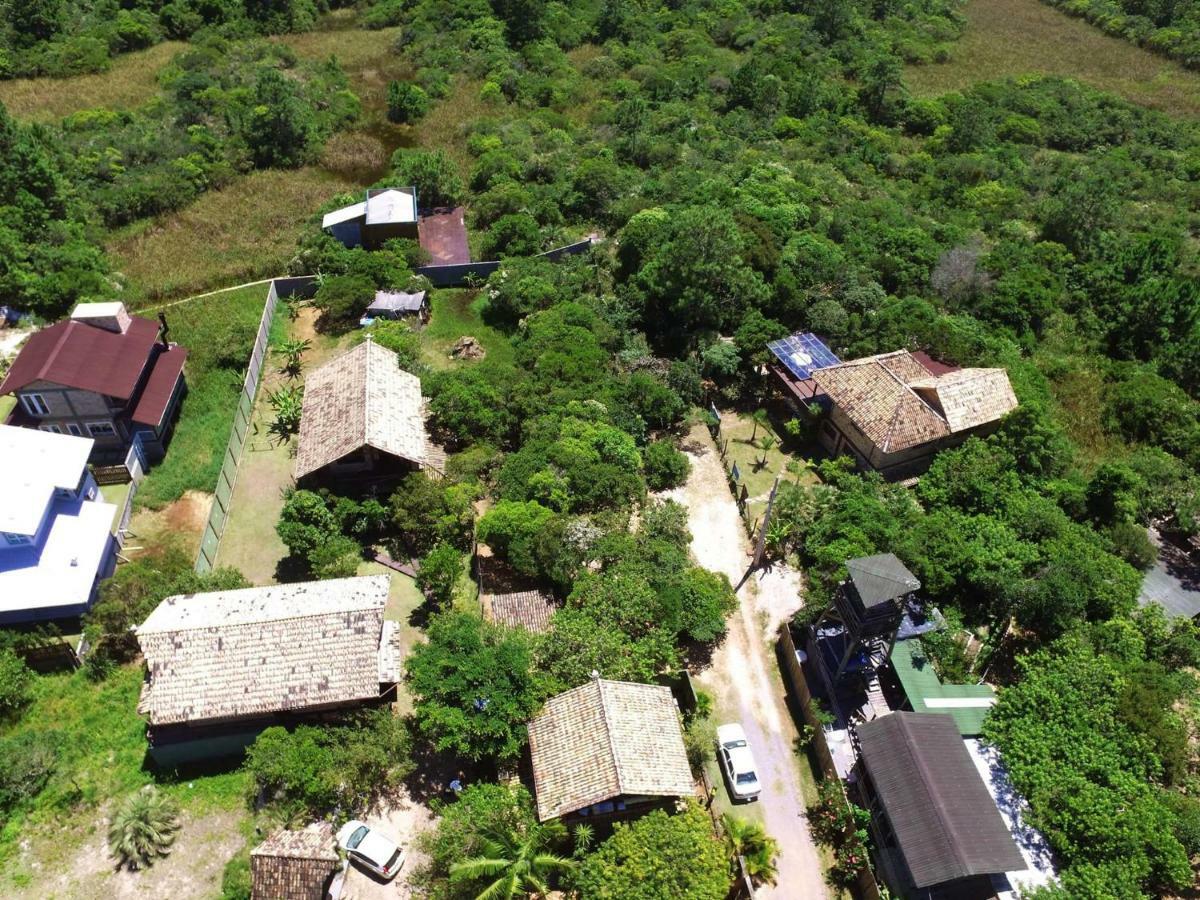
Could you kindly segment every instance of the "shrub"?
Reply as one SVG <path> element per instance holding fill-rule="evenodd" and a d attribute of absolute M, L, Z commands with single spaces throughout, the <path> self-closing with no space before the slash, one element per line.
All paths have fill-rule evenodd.
<path fill-rule="evenodd" d="M 108 830 L 108 843 L 110 851 L 120 863 L 134 870 L 148 867 L 157 859 L 168 854 L 179 828 L 178 807 L 174 800 L 161 793 L 153 785 L 148 785 L 127 798 L 114 815 Z"/>
<path fill-rule="evenodd" d="M 11 650 L 4 648 L 0 650 L 0 718 L 10 716 L 29 702 L 32 674 L 22 659 Z"/>
<path fill-rule="evenodd" d="M 374 298 L 376 285 L 368 278 L 361 275 L 327 277 L 315 295 L 311 304 L 321 311 L 320 323 L 322 330 L 335 333 L 344 332 L 355 326 Z"/>
<path fill-rule="evenodd" d="M 416 122 L 427 114 L 429 107 L 429 97 L 421 87 L 410 82 L 398 81 L 391 81 L 388 86 L 387 97 L 387 116 L 390 121 L 397 123 L 409 123 Z"/>
<path fill-rule="evenodd" d="M 428 598 L 436 605 L 443 606 L 451 601 L 456 583 L 462 571 L 463 554 L 453 546 L 443 542 L 436 545 L 422 560 L 416 579 L 417 585 Z"/>
<path fill-rule="evenodd" d="M 429 152 L 402 149 L 393 154 L 392 169 L 395 179 L 401 183 L 415 186 L 422 207 L 453 206 L 461 202 L 464 192 L 464 186 L 453 163 L 443 150 Z"/>
<path fill-rule="evenodd" d="M 0 817 L 5 816 L 19 805 L 32 799 L 40 793 L 55 770 L 61 737 L 58 732 L 46 732 L 24 731 L 0 741 Z"/>
<path fill-rule="evenodd" d="M 686 480 L 690 470 L 690 463 L 686 455 L 676 449 L 670 441 L 654 441 L 646 447 L 643 457 L 647 484 L 650 489 L 656 491 L 667 490 L 682 485 Z"/>

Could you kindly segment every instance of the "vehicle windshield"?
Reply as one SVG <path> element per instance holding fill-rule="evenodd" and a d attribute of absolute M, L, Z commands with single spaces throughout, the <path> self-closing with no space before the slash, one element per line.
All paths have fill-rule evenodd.
<path fill-rule="evenodd" d="M 746 747 L 748 743 L 742 739 L 736 739 L 725 742 L 725 747 L 732 749 Z"/>
<path fill-rule="evenodd" d="M 737 783 L 740 785 L 748 784 L 757 782 L 757 777 L 755 772 L 748 772 L 746 773 L 742 773 L 737 776 Z"/>
<path fill-rule="evenodd" d="M 347 841 L 347 849 L 356 849 L 368 833 L 369 829 L 365 826 L 360 826 L 351 834 Z"/>

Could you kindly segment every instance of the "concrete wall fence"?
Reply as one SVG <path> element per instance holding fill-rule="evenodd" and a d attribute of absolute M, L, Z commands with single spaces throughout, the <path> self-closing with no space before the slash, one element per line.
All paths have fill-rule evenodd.
<path fill-rule="evenodd" d="M 280 298 L 295 295 L 310 298 L 316 293 L 317 281 L 315 275 L 274 279 L 269 284 L 260 323 L 247 368 L 241 392 L 238 399 L 232 429 L 214 491 L 213 504 L 203 534 L 195 566 L 196 571 L 202 573 L 210 571 L 214 567 L 220 541 L 228 516 L 243 450 L 249 433 L 254 404 L 268 348 L 271 326 Z"/>
<path fill-rule="evenodd" d="M 499 269 L 502 261 L 493 260 L 444 265 L 430 265 L 419 267 L 415 273 L 426 277 L 434 287 L 449 287 L 463 285 L 473 280 L 482 281 Z M 590 249 L 595 241 L 591 236 L 572 244 L 561 246 L 539 254 L 535 258 L 557 261 L 566 256 L 582 253 Z"/>

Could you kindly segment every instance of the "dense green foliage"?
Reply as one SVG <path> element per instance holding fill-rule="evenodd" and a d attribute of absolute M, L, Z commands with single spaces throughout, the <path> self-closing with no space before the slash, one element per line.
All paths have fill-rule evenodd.
<path fill-rule="evenodd" d="M 319 492 L 297 489 L 288 494 L 276 526 L 277 532 L 300 568 L 319 578 L 351 577 L 355 574 L 366 547 L 373 543 L 382 533 L 388 518 L 387 508 L 376 499 L 368 497 L 360 501 L 349 497 L 336 495 L 324 489 Z"/>
<path fill-rule="evenodd" d="M 31 698 L 30 685 L 32 674 L 21 658 L 14 651 L 3 647 L 0 651 L 0 719 L 17 712 L 27 704 Z"/>
<path fill-rule="evenodd" d="M 715 836 L 705 811 L 692 802 L 682 811 L 670 816 L 658 809 L 629 824 L 616 824 L 614 834 L 586 858 L 579 872 L 577 883 L 581 900 L 656 900 L 667 897 L 689 900 L 722 900 L 730 888 L 732 876 L 725 848 Z"/>
<path fill-rule="evenodd" d="M 328 0 L 137 0 L 128 3 L 121 0 L 10 0 L 0 7 L 0 79 L 21 76 L 65 76 L 108 70 L 114 56 L 153 45 L 165 39 L 199 39 L 216 34 L 227 35 L 273 34 L 309 30 L 315 25 L 318 14 L 330 8 Z"/>
<path fill-rule="evenodd" d="M 107 835 L 110 852 L 120 863 L 131 869 L 143 869 L 153 864 L 155 860 L 168 854 L 180 827 L 178 804 L 171 798 L 161 793 L 153 785 L 147 785 L 125 800 L 112 816 Z"/>

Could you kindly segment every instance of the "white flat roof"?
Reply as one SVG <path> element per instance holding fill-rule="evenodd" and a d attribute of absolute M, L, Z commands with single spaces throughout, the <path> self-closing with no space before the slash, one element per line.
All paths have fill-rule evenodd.
<path fill-rule="evenodd" d="M 322 222 L 322 228 L 328 228 L 334 225 L 360 218 L 365 218 L 367 203 L 363 201 L 330 212 L 324 215 Z"/>
<path fill-rule="evenodd" d="M 0 531 L 31 536 L 35 534 L 56 489 L 74 490 L 78 486 L 94 443 L 93 439 L 45 432 L 35 429 L 0 425 Z"/>
<path fill-rule="evenodd" d="M 998 749 L 971 737 L 963 740 L 984 783 L 995 802 L 1003 820 L 1027 866 L 1025 870 L 1005 873 L 1007 886 L 999 876 L 992 878 L 999 900 L 1013 900 L 1037 887 L 1048 884 L 1057 878 L 1057 866 L 1051 849 L 1044 835 L 1027 822 L 1028 803 L 1014 788 L 1004 767 Z"/>
<path fill-rule="evenodd" d="M 387 189 L 368 198 L 366 202 L 366 225 L 406 223 L 417 222 L 417 214 L 415 192 L 401 189 Z"/>
<path fill-rule="evenodd" d="M 115 316 L 125 311 L 124 304 L 119 301 L 79 303 L 70 314 L 73 319 L 92 317 L 108 317 Z"/>
<path fill-rule="evenodd" d="M 97 501 L 81 501 L 61 499 L 54 502 L 52 523 L 42 547 L 31 546 L 0 551 L 0 613 L 22 610 L 80 606 L 88 602 L 96 576 L 105 558 L 111 537 L 111 526 L 117 509 L 114 505 Z"/>

